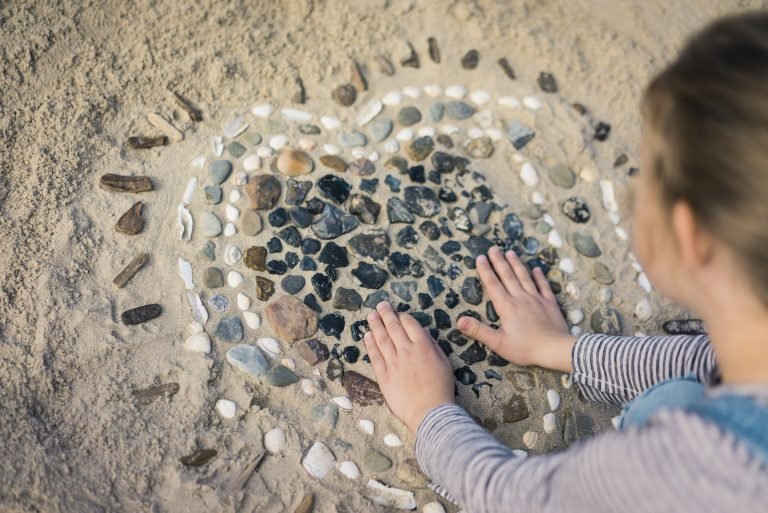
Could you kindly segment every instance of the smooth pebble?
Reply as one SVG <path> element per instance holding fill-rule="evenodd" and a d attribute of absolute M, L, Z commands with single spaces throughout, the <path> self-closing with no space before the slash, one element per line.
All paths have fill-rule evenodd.
<path fill-rule="evenodd" d="M 220 416 L 225 419 L 231 419 L 235 417 L 236 413 L 236 403 L 230 400 L 224 399 L 219 399 L 216 404 L 216 408 Z"/>

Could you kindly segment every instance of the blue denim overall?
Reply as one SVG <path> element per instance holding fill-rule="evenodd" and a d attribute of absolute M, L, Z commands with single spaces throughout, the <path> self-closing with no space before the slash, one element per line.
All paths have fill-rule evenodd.
<path fill-rule="evenodd" d="M 694 413 L 715 424 L 725 431 L 729 432 L 749 447 L 752 453 L 768 462 L 768 408 L 760 404 L 751 397 L 739 394 L 727 393 L 713 397 L 705 396 L 705 386 L 697 381 L 695 373 L 683 377 L 670 379 L 656 384 L 646 390 L 623 408 L 620 424 L 620 428 L 643 425 L 660 409 L 684 409 Z"/>

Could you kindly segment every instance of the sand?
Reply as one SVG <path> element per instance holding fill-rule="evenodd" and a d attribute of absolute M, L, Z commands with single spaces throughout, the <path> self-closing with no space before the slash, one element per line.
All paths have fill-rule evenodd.
<path fill-rule="evenodd" d="M 341 418 L 333 433 L 307 419 L 307 399 L 297 387 L 274 392 L 231 371 L 219 347 L 208 359 L 182 350 L 190 318 L 175 261 L 185 250 L 175 238 L 175 210 L 190 172 L 189 162 L 203 151 L 232 115 L 263 99 L 287 106 L 299 76 L 306 89 L 308 111 L 335 109 L 329 91 L 347 79 L 351 57 L 363 65 L 375 95 L 403 85 L 454 82 L 499 92 L 506 84 L 487 58 L 487 74 L 461 71 L 457 60 L 471 47 L 488 56 L 508 56 L 522 84 L 533 87 L 540 70 L 555 74 L 563 101 L 580 101 L 613 127 L 610 139 L 599 151 L 581 155 L 609 174 L 613 157 L 625 152 L 636 165 L 639 130 L 637 104 L 644 84 L 675 52 L 688 33 L 714 17 L 765 2 L 620 2 L 599 0 L 566 2 L 414 1 L 241 2 L 219 5 L 143 1 L 105 6 L 51 5 L 45 2 L 1 6 L 0 159 L 0 397 L 0 508 L 4 511 L 292 511 L 306 493 L 314 492 L 317 512 L 377 510 L 361 494 L 368 476 L 354 483 L 335 472 L 321 482 L 308 477 L 298 461 L 314 439 L 324 440 L 339 458 L 357 460 L 369 441 L 354 425 L 358 417 L 376 421 L 376 444 L 399 464 L 411 456 L 413 439 L 385 407 L 366 407 Z M 186 129 L 184 142 L 141 152 L 124 149 L 127 136 L 150 131 L 145 114 L 174 109 L 167 88 L 180 92 L 200 106 L 206 119 L 199 126 L 176 121 Z M 98 177 L 106 172 L 150 175 L 158 190 L 145 198 L 145 232 L 133 239 L 114 232 L 113 224 L 134 198 L 98 189 Z M 279 424 L 288 434 L 286 453 L 266 458 L 240 492 L 225 500 L 225 489 L 260 451 L 262 433 Z M 560 159 L 578 150 L 574 119 L 554 113 L 545 131 L 547 154 L 536 157 Z M 420 70 L 398 68 L 395 77 L 382 77 L 372 58 L 382 52 L 397 62 L 407 54 L 406 40 L 414 43 L 424 64 Z M 630 319 L 639 294 L 633 275 L 618 274 L 613 305 Z M 652 293 L 653 320 L 638 326 L 632 320 L 627 331 L 659 332 L 661 321 L 687 314 Z M 490 186 L 512 206 L 523 204 L 504 164 L 486 170 Z M 150 302 L 164 305 L 161 318 L 137 327 L 123 326 L 119 317 L 122 310 Z M 586 412 L 597 420 L 596 431 L 608 429 L 615 409 L 581 403 L 573 389 L 564 393 L 564 407 Z M 170 399 L 137 406 L 131 392 L 157 383 L 179 382 L 181 390 Z M 116 289 L 110 282 L 138 250 L 150 253 L 149 263 L 125 289 Z M 497 416 L 506 392 L 479 401 L 463 391 L 459 401 L 480 418 Z M 543 391 L 560 383 L 558 373 L 540 372 L 531 399 L 534 411 L 545 411 Z M 604 261 L 618 269 L 626 266 L 627 244 L 605 236 Z M 205 446 L 220 454 L 200 470 L 184 468 L 177 459 Z M 578 305 L 590 313 L 597 288 L 585 271 L 574 279 L 585 291 Z M 512 447 L 521 448 L 522 427 L 499 425 L 494 433 Z M 213 405 L 223 396 L 238 403 L 237 420 L 221 420 Z M 393 469 L 380 480 L 415 491 L 419 507 L 437 496 L 402 483 Z M 444 65 L 427 64 L 426 37 L 438 37 Z M 396 432 L 407 442 L 400 450 L 382 448 L 381 435 Z M 597 211 L 600 200 L 594 186 L 579 190 Z M 559 445 L 555 439 L 532 450 L 542 453 Z M 346 451 L 335 439 L 347 440 L 354 447 Z M 327 393 L 342 391 L 335 382 Z"/>

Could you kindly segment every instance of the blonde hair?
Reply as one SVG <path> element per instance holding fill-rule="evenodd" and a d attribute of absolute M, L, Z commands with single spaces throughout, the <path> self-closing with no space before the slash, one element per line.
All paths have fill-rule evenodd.
<path fill-rule="evenodd" d="M 692 37 L 675 61 L 651 81 L 644 94 L 642 108 L 645 122 L 664 142 L 657 152 L 652 169 L 661 186 L 664 204 L 668 207 L 681 200 L 689 204 L 698 222 L 714 236 L 728 245 L 742 264 L 759 298 L 768 307 L 768 13 L 761 12 L 732 16 L 716 21 Z"/>

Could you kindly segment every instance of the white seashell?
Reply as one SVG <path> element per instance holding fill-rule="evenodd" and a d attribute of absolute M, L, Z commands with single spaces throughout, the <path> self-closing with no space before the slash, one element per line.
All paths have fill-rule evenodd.
<path fill-rule="evenodd" d="M 535 447 L 537 443 L 539 438 L 539 434 L 533 431 L 529 431 L 524 434 L 522 439 L 525 446 L 530 449 Z"/>
<path fill-rule="evenodd" d="M 398 447 L 403 445 L 402 441 L 395 433 L 390 433 L 384 436 L 384 441 L 385 445 L 392 447 Z"/>
<path fill-rule="evenodd" d="M 579 326 L 572 326 L 569 331 L 571 335 L 577 336 L 581 334 L 582 332 L 582 328 Z"/>
<path fill-rule="evenodd" d="M 551 230 L 548 235 L 548 243 L 552 246 L 556 248 L 561 248 L 563 245 L 563 241 L 559 233 L 555 230 Z M 571 271 L 573 266 L 571 263 Z"/>
<path fill-rule="evenodd" d="M 249 179 L 247 173 L 243 172 L 240 172 L 236 173 L 233 179 L 235 185 L 239 186 L 243 186 L 247 184 Z"/>
<path fill-rule="evenodd" d="M 395 139 L 400 142 L 407 142 L 413 139 L 414 135 L 414 130 L 411 128 L 404 128 L 399 130 L 395 136 Z"/>
<path fill-rule="evenodd" d="M 319 368 L 315 368 L 312 373 L 319 377 L 323 376 L 322 375 Z"/>
<path fill-rule="evenodd" d="M 196 321 L 191 321 L 189 325 L 190 330 L 191 334 L 197 334 L 203 332 L 203 325 Z"/>
<path fill-rule="evenodd" d="M 522 101 L 523 105 L 529 109 L 534 110 L 538 110 L 542 105 L 541 101 L 535 96 L 525 96 Z"/>
<path fill-rule="evenodd" d="M 265 432 L 263 443 L 265 448 L 272 454 L 278 454 L 282 452 L 286 443 L 286 439 L 284 431 L 279 427 L 273 429 L 266 433 Z"/>
<path fill-rule="evenodd" d="M 583 321 L 584 317 L 583 311 L 579 308 L 572 308 L 567 311 L 567 319 L 569 323 L 573 325 L 578 324 Z"/>
<path fill-rule="evenodd" d="M 422 508 L 423 513 L 446 513 L 445 509 L 441 503 L 434 501 L 424 505 L 423 510 Z"/>
<path fill-rule="evenodd" d="M 281 364 L 286 367 L 292 370 L 296 370 L 296 364 L 294 359 L 286 357 L 281 360 Z"/>
<path fill-rule="evenodd" d="M 367 157 L 369 161 L 374 162 L 378 161 L 380 158 L 380 153 L 377 151 L 372 151 Z"/>
<path fill-rule="evenodd" d="M 620 221 L 620 217 L 618 213 L 616 212 L 608 212 L 608 217 L 611 222 L 615 225 L 619 223 Z"/>
<path fill-rule="evenodd" d="M 271 104 L 267 103 L 261 103 L 263 104 L 258 104 L 251 107 L 251 111 L 253 115 L 262 118 L 267 118 L 274 112 L 274 108 Z"/>
<path fill-rule="evenodd" d="M 611 418 L 611 422 L 615 430 L 616 429 L 620 429 L 621 423 L 622 415 L 618 415 L 616 416 Z"/>
<path fill-rule="evenodd" d="M 549 434 L 555 431 L 556 425 L 556 418 L 554 414 L 550 412 L 544 415 L 543 419 L 543 423 L 544 431 Z"/>
<path fill-rule="evenodd" d="M 238 116 L 226 125 L 223 130 L 224 135 L 229 138 L 233 138 L 239 135 L 247 129 L 249 125 L 246 121 L 244 117 Z"/>
<path fill-rule="evenodd" d="M 601 191 L 602 203 L 605 209 L 610 212 L 618 212 L 618 205 L 615 198 L 614 192 L 614 188 L 612 182 L 605 180 L 600 180 L 599 184 Z"/>
<path fill-rule="evenodd" d="M 244 311 L 243 316 L 246 323 L 251 329 L 258 329 L 260 326 L 261 320 L 259 315 L 253 312 L 248 311 Z"/>
<path fill-rule="evenodd" d="M 190 162 L 190 165 L 199 169 L 202 169 L 205 163 L 205 156 L 201 155 L 196 157 Z"/>
<path fill-rule="evenodd" d="M 419 127 L 417 134 L 421 137 L 426 136 L 433 137 L 436 135 L 436 131 L 434 127 L 429 126 Z"/>
<path fill-rule="evenodd" d="M 211 349 L 211 343 L 209 335 L 203 332 L 195 333 L 185 340 L 183 346 L 185 350 L 194 352 L 209 353 Z"/>
<path fill-rule="evenodd" d="M 607 287 L 603 287 L 598 290 L 596 295 L 598 300 L 599 301 L 603 303 L 607 303 L 611 300 L 612 294 L 611 289 Z"/>
<path fill-rule="evenodd" d="M 221 417 L 227 419 L 231 419 L 235 417 L 236 413 L 236 404 L 232 401 L 224 399 L 221 399 L 216 402 L 216 407 Z"/>
<path fill-rule="evenodd" d="M 229 198 L 229 202 L 231 203 L 235 203 L 239 201 L 242 197 L 242 194 L 239 189 L 234 189 L 230 191 Z M 238 214 L 239 216 L 239 212 L 238 210 Z"/>
<path fill-rule="evenodd" d="M 313 140 L 306 138 L 301 138 L 298 143 L 300 148 L 305 151 L 309 152 L 313 151 L 316 147 L 317 146 L 317 142 Z"/>
<path fill-rule="evenodd" d="M 270 138 L 269 142 L 269 146 L 274 150 L 279 150 L 288 145 L 289 139 L 287 135 L 283 134 L 276 134 Z"/>
<path fill-rule="evenodd" d="M 366 156 L 366 150 L 360 147 L 356 147 L 358 148 L 354 148 L 351 150 L 351 154 L 356 158 L 365 158 Z"/>
<path fill-rule="evenodd" d="M 520 449 L 514 449 L 512 450 L 513 456 L 514 456 L 521 459 L 524 459 L 528 457 L 528 452 Z"/>
<path fill-rule="evenodd" d="M 577 286 L 574 282 L 570 282 L 566 285 L 565 289 L 566 293 L 574 299 L 579 299 L 580 297 L 580 292 Z"/>
<path fill-rule="evenodd" d="M 556 223 L 553 217 L 548 213 L 544 213 L 542 217 L 543 220 L 548 224 L 553 227 L 557 224 Z"/>
<path fill-rule="evenodd" d="M 588 182 L 594 182 L 597 178 L 597 171 L 593 168 L 589 167 L 585 167 L 580 170 L 579 175 L 580 178 Z"/>
<path fill-rule="evenodd" d="M 558 265 L 559 269 L 563 271 L 565 273 L 569 274 L 573 272 L 575 268 L 573 261 L 569 258 L 563 258 L 559 263 Z"/>
<path fill-rule="evenodd" d="M 225 216 L 228 221 L 233 222 L 237 221 L 239 216 L 240 212 L 238 208 L 232 205 L 228 204 L 225 208 Z"/>
<path fill-rule="evenodd" d="M 230 222 L 225 225 L 223 232 L 224 236 L 228 237 L 231 236 L 235 235 L 237 233 L 237 229 L 233 223 Z"/>
<path fill-rule="evenodd" d="M 415 509 L 416 505 L 414 495 L 412 492 L 396 488 L 390 487 L 380 482 L 370 479 L 367 484 L 367 488 L 366 497 L 376 504 L 389 507 L 406 510 Z"/>
<path fill-rule="evenodd" d="M 450 98 L 457 99 L 461 99 L 465 97 L 467 93 L 466 88 L 461 85 L 453 85 L 445 88 L 445 95 Z"/>
<path fill-rule="evenodd" d="M 242 293 L 238 293 L 236 302 L 239 309 L 244 310 L 248 310 L 248 307 L 249 309 L 251 303 L 251 299 L 246 295 Z"/>
<path fill-rule="evenodd" d="M 530 162 L 524 162 L 521 168 L 520 176 L 524 183 L 529 186 L 533 187 L 539 184 L 539 177 L 537 172 L 533 166 Z"/>
<path fill-rule="evenodd" d="M 561 403 L 561 399 L 560 395 L 557 390 L 549 389 L 547 392 L 547 398 L 549 406 L 552 411 L 557 411 Z"/>
<path fill-rule="evenodd" d="M 341 153 L 341 151 L 339 147 L 335 145 L 330 143 L 323 144 L 323 148 L 326 153 L 330 155 L 337 155 Z"/>
<path fill-rule="evenodd" d="M 177 211 L 177 224 L 179 227 L 180 240 L 187 241 L 191 240 L 192 230 L 194 225 L 191 213 L 187 210 L 183 204 L 179 204 Z"/>
<path fill-rule="evenodd" d="M 571 374 L 562 374 L 561 377 L 561 384 L 565 389 L 569 389 L 571 388 L 573 383 Z"/>
<path fill-rule="evenodd" d="M 352 403 L 350 399 L 346 396 L 339 396 L 332 398 L 332 402 L 338 406 L 341 409 L 348 412 L 352 410 Z"/>
<path fill-rule="evenodd" d="M 487 128 L 485 131 L 485 135 L 491 138 L 492 141 L 497 142 L 503 139 L 504 138 L 504 134 L 502 130 L 495 128 Z"/>
<path fill-rule="evenodd" d="M 282 348 L 280 344 L 276 339 L 268 337 L 260 337 L 257 341 L 257 345 L 267 354 L 270 356 L 279 356 L 282 352 Z"/>
<path fill-rule="evenodd" d="M 268 146 L 262 146 L 257 149 L 257 156 L 263 159 L 271 157 L 274 153 L 274 152 L 272 148 Z"/>
<path fill-rule="evenodd" d="M 513 161 L 518 163 L 522 163 L 525 162 L 525 157 L 524 157 L 519 153 L 514 153 L 512 156 Z"/>
<path fill-rule="evenodd" d="M 216 157 L 220 157 L 222 155 L 224 146 L 223 143 L 223 137 L 217 136 L 212 138 L 211 142 L 213 151 Z"/>
<path fill-rule="evenodd" d="M 302 460 L 302 464 L 306 471 L 312 476 L 319 479 L 323 479 L 334 466 L 335 462 L 335 458 L 329 449 L 323 443 L 315 441 Z"/>
<path fill-rule="evenodd" d="M 356 479 L 360 478 L 361 474 L 359 468 L 354 462 L 347 460 L 338 463 L 338 471 L 346 477 L 350 479 Z"/>
<path fill-rule="evenodd" d="M 288 121 L 299 122 L 308 122 L 312 120 L 313 116 L 311 113 L 297 109 L 289 108 L 285 108 L 281 110 L 281 115 L 284 119 Z"/>
<path fill-rule="evenodd" d="M 652 310 L 651 304 L 647 296 L 637 303 L 634 312 L 635 316 L 642 321 L 648 320 L 651 316 Z"/>
<path fill-rule="evenodd" d="M 442 134 L 451 135 L 457 134 L 461 132 L 461 128 L 459 126 L 452 124 L 443 124 L 438 127 L 438 132 Z"/>
<path fill-rule="evenodd" d="M 254 154 L 250 154 L 244 158 L 243 163 L 243 167 L 246 171 L 250 171 L 259 170 L 261 167 L 261 159 L 258 155 Z"/>
<path fill-rule="evenodd" d="M 326 129 L 331 130 L 341 127 L 341 122 L 338 117 L 328 116 L 321 116 L 320 121 L 321 123 Z"/>
<path fill-rule="evenodd" d="M 435 98 L 443 94 L 444 91 L 442 87 L 436 84 L 424 85 L 423 89 L 426 95 L 430 97 Z"/>
<path fill-rule="evenodd" d="M 208 313 L 203 305 L 201 300 L 199 294 L 192 292 L 187 292 L 187 298 L 189 303 L 192 309 L 193 319 L 197 322 L 203 325 L 207 322 L 208 318 Z"/>
<path fill-rule="evenodd" d="M 241 260 L 242 256 L 242 251 L 236 246 L 230 244 L 226 246 L 223 257 L 225 263 L 231 266 L 237 264 Z"/>
<path fill-rule="evenodd" d="M 227 281 L 228 285 L 232 288 L 236 288 L 240 286 L 243 282 L 243 275 L 236 271 L 229 271 L 227 275 Z"/>
<path fill-rule="evenodd" d="M 403 96 L 399 91 L 390 91 L 384 95 L 381 101 L 384 105 L 393 106 L 399 105 L 402 102 Z"/>
<path fill-rule="evenodd" d="M 193 289 L 194 285 L 192 273 L 192 267 L 190 263 L 180 258 L 178 260 L 179 273 L 181 277 L 185 284 L 185 287 L 189 290 Z"/>
<path fill-rule="evenodd" d="M 358 426 L 360 430 L 369 435 L 372 435 L 374 432 L 375 426 L 373 421 L 368 419 L 360 419 L 358 422 Z"/>
<path fill-rule="evenodd" d="M 543 194 L 539 191 L 533 191 L 531 194 L 531 200 L 534 204 L 539 205 L 543 205 L 544 203 L 544 199 Z"/>
<path fill-rule="evenodd" d="M 305 379 L 301 379 L 301 381 L 300 385 L 303 392 L 308 395 L 313 395 L 316 390 L 315 384 L 312 380 L 304 378 Z"/>
<path fill-rule="evenodd" d="M 498 104 L 505 107 L 515 109 L 520 109 L 522 105 L 519 99 L 513 96 L 503 96 L 505 97 L 500 97 L 497 101 Z"/>
<path fill-rule="evenodd" d="M 482 128 L 478 127 L 472 127 L 467 130 L 467 134 L 470 139 L 476 139 L 481 137 L 484 135 L 484 131 Z"/>
<path fill-rule="evenodd" d="M 421 92 L 419 88 L 415 86 L 407 86 L 402 89 L 403 96 L 404 95 L 411 98 L 416 99 L 420 97 Z"/>
<path fill-rule="evenodd" d="M 195 189 L 197 184 L 197 177 L 191 177 L 188 182 L 182 199 L 182 205 L 186 206 L 191 202 L 193 195 Z"/>
<path fill-rule="evenodd" d="M 469 97 L 471 101 L 475 103 L 476 105 L 481 106 L 487 103 L 491 100 L 491 95 L 487 91 L 483 90 L 477 90 L 470 93 Z"/>
<path fill-rule="evenodd" d="M 644 272 L 640 272 L 637 277 L 637 282 L 640 287 L 647 293 L 650 293 L 652 289 L 651 285 L 645 273 Z"/>
<path fill-rule="evenodd" d="M 383 150 L 390 154 L 399 152 L 400 146 L 397 140 L 393 139 L 390 139 L 385 142 L 383 146 Z"/>
<path fill-rule="evenodd" d="M 382 101 L 375 100 L 370 102 L 365 106 L 361 110 L 357 116 L 356 121 L 359 126 L 364 126 L 376 117 L 380 113 L 383 108 Z"/>
<path fill-rule="evenodd" d="M 615 227 L 615 232 L 620 239 L 625 241 L 628 240 L 628 235 L 626 231 L 623 228 L 619 227 Z"/>

